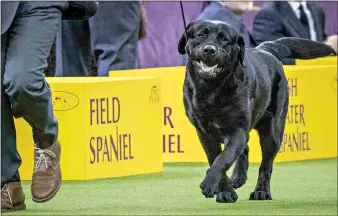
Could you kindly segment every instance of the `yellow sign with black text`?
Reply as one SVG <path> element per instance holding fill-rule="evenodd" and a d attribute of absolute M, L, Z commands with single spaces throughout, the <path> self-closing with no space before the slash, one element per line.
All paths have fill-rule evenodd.
<path fill-rule="evenodd" d="M 159 143 L 162 147 L 164 162 L 207 162 L 204 152 L 199 143 L 199 141 L 194 128 L 189 121 L 185 114 L 183 103 L 183 83 L 185 75 L 185 67 L 170 67 L 168 68 L 144 69 L 120 71 L 114 71 L 110 72 L 110 76 L 114 77 L 127 76 L 133 77 L 142 76 L 158 76 L 162 78 L 162 90 L 161 94 L 162 102 L 162 122 L 163 126 L 162 139 L 161 143 Z"/>
<path fill-rule="evenodd" d="M 285 72 L 288 79 L 290 91 L 290 103 L 287 121 L 281 149 L 275 161 L 291 161 L 311 159 L 337 157 L 337 65 L 315 66 L 305 66 L 285 66 Z M 186 116 L 183 104 L 183 84 L 185 76 L 185 67 L 171 67 L 169 68 L 161 68 L 118 71 L 111 71 L 109 76 L 113 77 L 128 76 L 132 77 L 153 76 L 158 76 L 162 78 L 162 121 L 163 127 L 161 147 L 164 155 L 163 158 L 164 162 L 207 162 L 205 154 L 200 144 L 194 128 L 191 124 Z M 249 161 L 256 163 L 261 161 L 261 152 L 257 132 L 251 131 L 249 144 L 250 150 Z"/>
<path fill-rule="evenodd" d="M 59 122 L 59 139 L 62 147 L 61 164 L 62 175 L 64 180 L 88 180 L 159 172 L 163 171 L 162 147 L 157 144 L 161 141 L 161 126 L 162 115 L 161 94 L 161 82 L 159 78 L 153 77 L 131 78 L 133 77 L 117 78 L 80 77 L 82 78 L 46 78 L 52 90 L 54 112 Z M 17 132 L 18 149 L 23 161 L 20 171 L 22 180 L 31 180 L 33 168 L 33 144 L 31 129 L 23 119 L 15 120 Z"/>

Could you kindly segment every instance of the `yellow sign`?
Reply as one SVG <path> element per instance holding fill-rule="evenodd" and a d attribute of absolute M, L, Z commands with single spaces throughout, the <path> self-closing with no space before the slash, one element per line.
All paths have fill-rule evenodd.
<path fill-rule="evenodd" d="M 309 159 L 313 159 L 337 157 L 337 65 L 328 65 L 326 66 L 298 66 L 286 69 L 286 73 L 288 80 L 289 89 L 290 93 L 289 110 L 286 123 L 287 123 L 281 148 L 276 161 L 287 161 Z"/>
<path fill-rule="evenodd" d="M 328 65 L 326 66 L 286 66 L 285 70 L 290 86 L 290 103 L 288 117 L 282 147 L 275 161 L 288 161 L 319 158 L 337 157 L 337 65 Z M 172 67 L 170 68 L 164 68 L 118 71 L 111 71 L 109 75 L 113 77 L 128 76 L 132 77 L 145 76 L 158 76 L 162 78 L 162 118 L 163 130 L 161 143 L 164 155 L 163 158 L 164 162 L 208 162 L 197 137 L 196 132 L 186 116 L 183 104 L 183 83 L 185 75 L 185 67 Z M 257 132 L 253 131 L 250 134 L 250 154 L 249 158 L 250 162 L 261 162 L 261 152 Z"/>
<path fill-rule="evenodd" d="M 157 92 L 161 91 L 161 80 L 155 77 L 131 78 L 100 78 L 88 77 L 86 78 L 48 78 L 52 91 L 54 112 L 59 122 L 59 138 L 62 148 L 61 167 L 64 180 L 87 180 L 159 172 L 163 171 L 162 147 L 157 144 L 161 142 L 161 95 Z M 33 144 L 31 129 L 23 119 L 15 120 L 18 137 L 18 148 L 23 161 L 20 171 L 21 176 L 23 180 L 31 180 L 33 165 Z"/>
<path fill-rule="evenodd" d="M 337 65 L 338 60 L 338 56 L 328 56 L 330 57 L 316 58 L 318 59 L 304 60 L 296 60 L 296 65 Z"/>
<path fill-rule="evenodd" d="M 199 143 L 199 141 L 194 128 L 189 121 L 185 114 L 183 103 L 183 83 L 185 75 L 185 67 L 169 67 L 167 68 L 146 69 L 119 71 L 114 71 L 110 72 L 110 76 L 116 77 L 125 76 L 135 77 L 136 76 L 160 76 L 162 79 L 162 90 L 161 94 L 162 100 L 162 121 L 163 127 L 162 140 L 160 144 L 162 146 L 164 162 L 207 162 L 204 152 Z"/>

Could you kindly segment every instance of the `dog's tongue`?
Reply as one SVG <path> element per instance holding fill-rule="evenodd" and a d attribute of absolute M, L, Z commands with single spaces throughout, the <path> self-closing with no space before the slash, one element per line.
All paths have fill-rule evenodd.
<path fill-rule="evenodd" d="M 210 67 L 206 65 L 203 61 L 200 61 L 201 69 L 204 71 L 208 72 L 214 69 L 218 66 L 217 64 L 213 66 Z"/>

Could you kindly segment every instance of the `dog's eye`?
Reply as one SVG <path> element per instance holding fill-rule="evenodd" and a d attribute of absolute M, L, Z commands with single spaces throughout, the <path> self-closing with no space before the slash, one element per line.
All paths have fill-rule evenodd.
<path fill-rule="evenodd" d="M 219 36 L 219 41 L 222 42 L 226 42 L 226 40 L 222 35 L 220 38 Z"/>
<path fill-rule="evenodd" d="M 202 34 L 198 34 L 197 37 L 201 39 L 205 38 L 204 37 L 204 35 Z"/>

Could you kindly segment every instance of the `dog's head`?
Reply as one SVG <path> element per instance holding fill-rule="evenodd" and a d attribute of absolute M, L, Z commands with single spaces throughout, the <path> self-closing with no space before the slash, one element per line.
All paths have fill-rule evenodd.
<path fill-rule="evenodd" d="M 178 50 L 180 54 L 187 54 L 190 59 L 187 60 L 191 62 L 196 72 L 204 79 L 210 79 L 214 78 L 220 74 L 225 73 L 229 69 L 239 63 L 243 66 L 245 48 L 245 44 L 243 38 L 235 29 L 224 22 L 218 21 L 199 20 L 191 23 L 187 27 L 187 35 L 184 33 L 180 39 L 178 46 Z"/>

